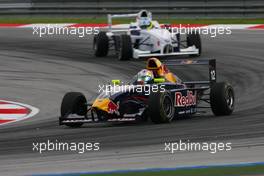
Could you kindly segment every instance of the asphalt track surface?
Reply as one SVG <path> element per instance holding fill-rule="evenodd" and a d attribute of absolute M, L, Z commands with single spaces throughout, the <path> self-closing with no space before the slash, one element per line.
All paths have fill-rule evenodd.
<path fill-rule="evenodd" d="M 90 37 L 80 38 L 73 36 L 53 36 L 41 38 L 32 35 L 32 29 L 0 29 L 0 76 L 1 84 L 0 89 L 1 99 L 16 101 L 32 105 L 40 109 L 40 113 L 29 119 L 0 127 L 0 175 L 26 175 L 30 174 L 93 171 L 124 169 L 134 169 L 160 167 L 174 167 L 191 165 L 220 164 L 264 161 L 264 90 L 264 49 L 263 31 L 232 31 L 231 35 L 214 38 L 207 36 L 202 37 L 204 50 L 201 58 L 217 58 L 218 81 L 226 80 L 233 85 L 236 95 L 236 107 L 232 116 L 214 117 L 210 111 L 204 115 L 186 119 L 176 120 L 170 124 L 155 125 L 151 123 L 139 124 L 119 124 L 85 125 L 77 130 L 58 125 L 58 120 L 60 105 L 63 95 L 69 91 L 81 91 L 91 100 L 97 94 L 98 84 L 102 85 L 113 79 L 127 80 L 145 66 L 145 61 L 135 61 L 121 62 L 116 59 L 113 54 L 104 58 L 94 58 L 91 45 L 92 41 Z M 232 150 L 228 152 L 218 152 L 214 154 L 207 152 L 177 152 L 173 154 L 164 151 L 164 142 L 173 142 L 181 139 L 202 142 L 218 141 L 223 142 L 232 142 Z M 40 154 L 32 149 L 32 142 L 38 142 L 55 141 L 56 139 L 61 142 L 100 142 L 100 151 L 81 154 L 75 152 L 51 151 Z M 174 69 L 184 80 L 193 79 L 201 80 L 207 77 L 207 72 L 197 68 L 190 69 Z"/>

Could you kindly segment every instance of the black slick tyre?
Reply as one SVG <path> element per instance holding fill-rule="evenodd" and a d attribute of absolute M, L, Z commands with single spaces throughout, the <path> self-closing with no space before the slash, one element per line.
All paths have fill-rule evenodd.
<path fill-rule="evenodd" d="M 61 118 L 66 118 L 67 120 L 67 116 L 70 114 L 76 114 L 80 116 L 85 116 L 87 113 L 87 101 L 85 97 L 82 93 L 76 92 L 69 92 L 68 94 L 67 92 L 63 98 L 61 105 Z M 67 123 L 64 125 L 71 127 L 79 127 L 83 125 L 83 123 Z"/>
<path fill-rule="evenodd" d="M 174 117 L 175 112 L 173 100 L 170 92 L 166 91 L 164 92 L 152 92 L 149 97 L 148 102 L 148 114 L 152 122 L 159 124 L 160 123 L 166 123 L 171 122 Z"/>
<path fill-rule="evenodd" d="M 232 87 L 229 83 L 223 82 L 219 82 L 221 83 L 216 83 L 211 86 L 210 95 L 210 101 L 212 112 L 217 116 L 228 115 L 232 114 L 232 113 L 234 109 L 235 98 L 234 95 L 234 91 Z"/>
<path fill-rule="evenodd" d="M 94 36 L 94 44 L 93 42 L 94 53 L 96 57 L 102 57 L 107 56 L 109 48 L 109 40 L 107 34 L 106 36 L 106 32 L 99 32 L 98 34 Z"/>
<path fill-rule="evenodd" d="M 117 54 L 119 60 L 123 61 L 131 59 L 133 55 L 133 51 L 131 37 L 128 35 L 121 35 L 119 39 L 120 44 L 118 45 L 119 47 Z"/>

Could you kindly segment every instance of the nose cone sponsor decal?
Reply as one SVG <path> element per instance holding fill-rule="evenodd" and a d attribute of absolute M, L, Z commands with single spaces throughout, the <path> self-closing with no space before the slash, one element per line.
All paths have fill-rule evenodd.
<path fill-rule="evenodd" d="M 119 108 L 118 104 L 113 103 L 115 102 L 110 101 L 108 104 L 108 112 L 111 113 L 117 113 Z"/>
<path fill-rule="evenodd" d="M 39 109 L 36 108 L 29 105 L 24 104 L 16 102 L 3 100 L 0 100 L 0 125 L 6 124 L 22 120 L 29 118 L 35 115 L 39 112 Z"/>

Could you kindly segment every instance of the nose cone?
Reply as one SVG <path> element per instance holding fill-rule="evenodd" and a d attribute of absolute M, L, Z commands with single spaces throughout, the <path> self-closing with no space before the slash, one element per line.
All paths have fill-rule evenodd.
<path fill-rule="evenodd" d="M 167 43 L 171 42 L 171 34 L 168 30 L 164 29 L 155 29 L 148 31 L 154 36 L 155 36 L 161 40 L 161 42 L 165 42 Z"/>
<path fill-rule="evenodd" d="M 96 99 L 93 103 L 92 107 L 103 111 L 108 112 L 108 106 L 109 102 L 111 102 L 109 98 L 106 98 L 102 99 Z"/>
<path fill-rule="evenodd" d="M 112 101 L 108 98 L 104 98 L 106 99 L 96 99 L 93 104 L 92 107 L 106 112 L 109 113 L 111 113 L 118 112 L 119 106 Z"/>
<path fill-rule="evenodd" d="M 109 113 L 117 112 L 119 107 L 118 106 L 118 105 L 111 101 L 108 103 L 108 109 L 107 109 Z"/>

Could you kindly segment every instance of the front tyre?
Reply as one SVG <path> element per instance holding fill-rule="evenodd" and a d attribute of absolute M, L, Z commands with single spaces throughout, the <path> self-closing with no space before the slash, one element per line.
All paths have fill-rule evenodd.
<path fill-rule="evenodd" d="M 126 34 L 122 35 L 121 35 L 119 39 L 120 44 L 118 45 L 119 47 L 117 53 L 118 59 L 122 61 L 127 60 L 129 60 L 133 55 L 133 51 L 131 37 L 128 35 L 124 35 Z"/>
<path fill-rule="evenodd" d="M 87 113 L 87 101 L 85 97 L 82 93 L 76 92 L 69 92 L 68 94 L 67 92 L 63 98 L 61 105 L 61 118 L 67 118 L 68 115 L 72 114 L 76 114 L 80 116 L 85 116 Z M 83 125 L 83 123 L 67 123 L 64 125 L 71 127 L 79 127 Z"/>
<path fill-rule="evenodd" d="M 94 44 L 93 42 L 94 53 L 96 57 L 102 57 L 107 56 L 109 48 L 109 40 L 107 34 L 106 36 L 106 32 L 102 32 L 102 31 L 100 32 L 96 35 L 94 37 Z"/>
<path fill-rule="evenodd" d="M 152 122 L 159 124 L 160 123 L 166 123 L 171 122 L 174 117 L 175 112 L 173 100 L 170 92 L 166 91 L 164 92 L 152 92 L 149 97 L 148 102 L 148 114 Z"/>
<path fill-rule="evenodd" d="M 210 97 L 210 101 L 212 112 L 217 116 L 225 115 L 229 115 L 233 113 L 235 100 L 234 93 L 234 91 L 232 87 L 229 83 L 223 82 L 219 82 L 221 83 L 216 83 L 211 86 Z"/>

